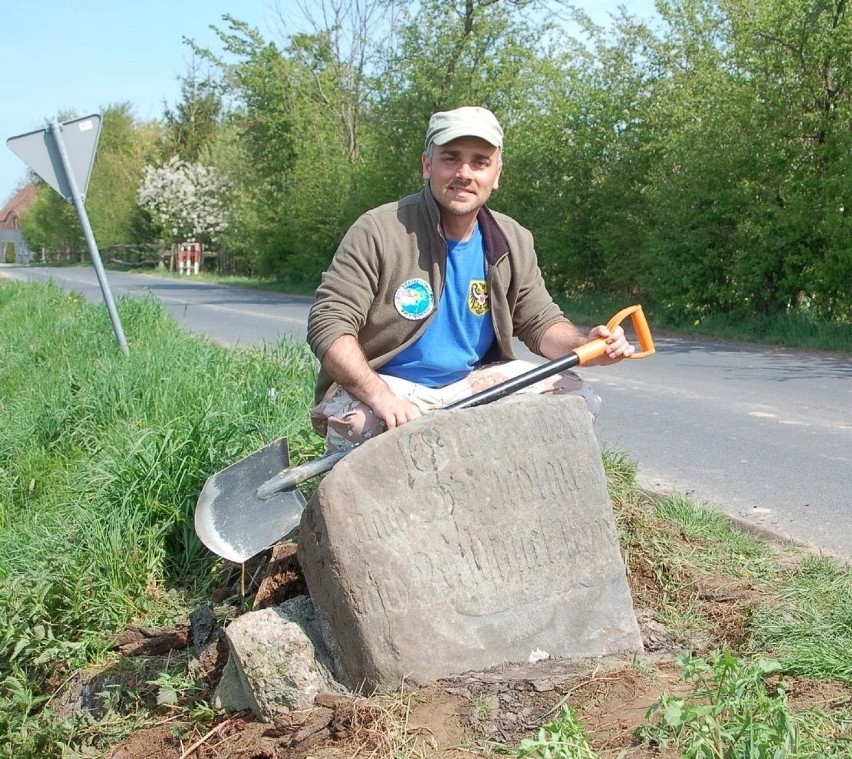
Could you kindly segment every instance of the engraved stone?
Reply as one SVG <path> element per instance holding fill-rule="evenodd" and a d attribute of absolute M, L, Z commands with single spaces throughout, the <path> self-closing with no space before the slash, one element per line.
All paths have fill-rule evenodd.
<path fill-rule="evenodd" d="M 400 687 L 404 680 L 420 683 L 509 661 L 518 662 L 553 657 L 582 658 L 641 651 L 641 639 L 621 557 L 600 452 L 583 399 L 571 396 L 518 395 L 480 408 L 436 412 L 382 435 L 348 454 L 322 482 L 303 515 L 297 554 L 316 608 L 324 623 L 329 649 L 334 652 L 337 678 L 350 687 Z"/>

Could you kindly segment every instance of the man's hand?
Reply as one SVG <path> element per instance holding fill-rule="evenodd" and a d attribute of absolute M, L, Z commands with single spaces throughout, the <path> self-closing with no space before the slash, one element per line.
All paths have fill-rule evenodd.
<path fill-rule="evenodd" d="M 570 322 L 559 322 L 548 328 L 543 337 L 540 346 L 540 354 L 550 360 L 560 358 L 581 345 L 599 339 L 605 339 L 607 344 L 605 353 L 594 360 L 590 361 L 588 365 L 604 366 L 612 364 L 630 356 L 635 352 L 635 348 L 627 339 L 623 329 L 619 326 L 611 331 L 604 325 L 599 325 L 591 329 L 587 338 Z"/>
<path fill-rule="evenodd" d="M 402 398 L 393 394 L 389 387 L 388 393 L 368 403 L 376 415 L 385 425 L 388 430 L 396 428 L 421 416 L 422 414 L 418 407 L 406 398 Z"/>
<path fill-rule="evenodd" d="M 605 353 L 590 363 L 593 365 L 604 366 L 613 364 L 630 357 L 635 352 L 635 348 L 628 340 L 623 329 L 619 326 L 611 331 L 604 325 L 598 325 L 589 332 L 588 340 L 605 339 L 607 344 Z"/>
<path fill-rule="evenodd" d="M 335 381 L 352 395 L 370 407 L 378 418 L 384 423 L 387 429 L 393 429 L 422 416 L 421 411 L 408 399 L 397 396 L 382 378 L 370 368 L 361 348 L 354 336 L 345 335 L 335 340 L 323 358 L 323 365 Z"/>

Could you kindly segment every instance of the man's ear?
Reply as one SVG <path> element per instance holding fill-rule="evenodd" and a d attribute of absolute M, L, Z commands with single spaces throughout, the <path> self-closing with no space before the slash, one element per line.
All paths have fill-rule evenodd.
<path fill-rule="evenodd" d="M 431 161 L 428 156 L 426 152 L 424 152 L 421 157 L 422 167 L 422 175 L 424 180 L 429 180 L 431 176 Z"/>

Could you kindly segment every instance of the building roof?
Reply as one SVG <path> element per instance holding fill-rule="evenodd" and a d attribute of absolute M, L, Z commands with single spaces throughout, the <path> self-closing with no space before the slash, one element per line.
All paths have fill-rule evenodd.
<path fill-rule="evenodd" d="M 20 228 L 18 222 L 23 215 L 35 201 L 37 197 L 37 189 L 35 184 L 31 182 L 23 187 L 16 193 L 0 211 L 0 229 L 7 230 L 12 230 Z"/>

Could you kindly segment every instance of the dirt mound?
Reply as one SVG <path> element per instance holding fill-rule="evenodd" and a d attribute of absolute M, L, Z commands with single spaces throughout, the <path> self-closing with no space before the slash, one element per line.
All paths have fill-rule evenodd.
<path fill-rule="evenodd" d="M 490 756 L 514 749 L 560 715 L 564 707 L 570 708 L 589 736 L 592 750 L 602 759 L 623 756 L 626 750 L 633 759 L 677 757 L 677 753 L 640 743 L 636 736 L 649 708 L 662 694 L 685 695 L 692 691 L 675 659 L 684 650 L 700 655 L 721 649 L 740 652 L 747 643 L 750 616 L 763 599 L 750 581 L 720 572 L 688 574 L 650 564 L 642 552 L 628 550 L 629 579 L 646 653 L 637 661 L 596 660 L 588 663 L 548 660 L 522 665 L 509 665 L 436 682 L 421 688 L 402 687 L 395 693 L 357 699 L 322 693 L 311 710 L 281 713 L 273 723 L 259 723 L 247 712 L 194 726 L 186 709 L 130 736 L 107 755 L 111 759 L 279 759 L 336 759 L 346 757 L 457 757 Z M 246 592 L 255 594 L 254 609 L 274 605 L 304 591 L 294 550 L 284 545 L 249 569 L 253 580 Z M 818 703 L 850 703 L 849 690 L 827 683 L 787 678 L 790 708 L 801 711 Z M 683 602 L 703 624 L 671 629 L 662 610 Z M 221 655 L 207 657 L 206 671 L 195 675 L 210 689 L 201 696 L 209 701 L 221 664 Z M 691 548 L 685 536 L 675 534 L 687 553 Z M 232 590 L 242 582 L 234 576 Z"/>

